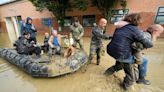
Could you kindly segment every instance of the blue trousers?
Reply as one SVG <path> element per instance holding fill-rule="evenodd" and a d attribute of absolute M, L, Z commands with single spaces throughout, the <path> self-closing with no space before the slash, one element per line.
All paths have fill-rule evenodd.
<path fill-rule="evenodd" d="M 147 73 L 147 69 L 148 61 L 146 58 L 143 58 L 143 63 L 142 64 L 138 66 L 139 74 L 139 78 L 144 78 L 145 77 Z"/>

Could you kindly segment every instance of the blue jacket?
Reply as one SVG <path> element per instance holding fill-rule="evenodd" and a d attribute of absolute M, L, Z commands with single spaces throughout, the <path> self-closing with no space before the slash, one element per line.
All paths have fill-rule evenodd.
<path fill-rule="evenodd" d="M 137 41 L 142 43 L 145 48 L 149 48 L 153 46 L 153 45 L 152 41 L 149 40 L 144 38 L 143 33 L 143 32 L 139 30 L 136 26 L 129 24 L 127 25 L 126 25 L 120 28 L 116 29 L 113 35 L 113 37 L 111 41 L 107 46 L 107 53 L 118 61 L 123 62 L 124 62 L 128 63 L 124 60 L 131 58 L 132 56 L 132 46 L 131 48 L 132 43 Z"/>

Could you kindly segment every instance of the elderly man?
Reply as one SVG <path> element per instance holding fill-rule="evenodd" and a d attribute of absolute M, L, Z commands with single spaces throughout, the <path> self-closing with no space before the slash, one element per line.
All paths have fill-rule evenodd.
<path fill-rule="evenodd" d="M 151 84 L 150 81 L 145 79 L 147 72 L 147 68 L 148 60 L 144 57 L 142 57 L 143 61 L 142 63 L 138 65 L 139 73 L 139 80 L 138 78 L 137 83 L 141 84 L 150 85 Z M 148 27 L 146 31 L 150 33 L 151 35 L 152 40 L 153 42 L 156 41 L 157 37 L 161 36 L 160 35 L 164 30 L 164 29 L 161 25 L 157 24 L 153 24 L 155 25 L 150 25 L 152 26 Z"/>
<path fill-rule="evenodd" d="M 52 56 L 54 54 L 60 54 L 60 52 L 61 48 L 59 43 L 58 34 L 56 30 L 54 30 L 53 29 L 52 34 L 49 39 L 48 43 L 49 45 L 49 55 Z"/>
<path fill-rule="evenodd" d="M 96 26 L 92 29 L 92 33 L 90 47 L 90 55 L 89 56 L 90 64 L 92 60 L 94 55 L 96 54 L 97 56 L 97 65 L 101 64 L 100 63 L 100 52 L 103 46 L 101 38 L 102 39 L 111 39 L 111 37 L 105 34 L 103 34 L 103 30 L 104 31 L 107 24 L 107 20 L 105 18 L 101 18 L 99 21 L 99 22 L 98 26 Z"/>

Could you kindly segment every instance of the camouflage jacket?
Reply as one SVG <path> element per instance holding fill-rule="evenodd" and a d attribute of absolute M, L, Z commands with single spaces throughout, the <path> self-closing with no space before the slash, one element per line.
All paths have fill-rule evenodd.
<path fill-rule="evenodd" d="M 103 33 L 103 29 L 102 29 L 97 26 L 92 29 L 91 41 L 91 45 L 101 46 L 102 44 L 102 39 L 111 39 L 111 37 L 106 34 Z"/>
<path fill-rule="evenodd" d="M 74 25 L 72 25 L 70 26 L 71 34 L 72 32 L 73 39 L 78 40 L 79 37 L 81 39 L 84 34 L 84 27 L 83 29 L 82 25 L 79 24 L 76 28 Z"/>

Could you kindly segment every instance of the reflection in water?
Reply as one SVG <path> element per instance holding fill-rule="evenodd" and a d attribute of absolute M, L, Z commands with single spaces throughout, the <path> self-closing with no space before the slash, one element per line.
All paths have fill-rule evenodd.
<path fill-rule="evenodd" d="M 103 73 L 106 69 L 114 64 L 114 59 L 105 54 L 100 65 L 98 66 L 97 67 L 93 61 L 93 64 L 89 65 L 86 72 L 84 74 L 81 70 L 72 74 L 56 78 L 34 78 L 24 72 L 18 68 L 11 64 L 0 58 L 0 92 L 123 92 L 121 88 L 119 87 L 119 83 L 121 82 L 124 75 L 123 71 L 121 71 L 115 74 L 115 76 L 111 76 L 107 77 L 103 75 Z M 164 65 L 164 53 L 163 55 L 164 49 L 164 39 L 160 39 L 159 41 L 155 43 L 155 47 L 152 49 L 148 49 L 145 53 L 145 57 L 149 58 L 148 74 L 147 78 L 153 83 L 149 86 L 142 85 L 138 85 L 136 84 L 132 87 L 130 92 L 164 92 L 164 73 L 162 69 L 163 69 Z M 7 35 L 8 34 L 0 33 L 0 47 L 11 47 L 12 45 L 9 40 L 9 39 Z M 84 41 L 84 45 L 85 49 L 89 54 L 89 38 L 85 38 Z M 43 42 L 42 36 L 38 36 L 39 42 Z M 108 43 L 108 41 L 104 41 L 104 45 Z"/>
<path fill-rule="evenodd" d="M 21 72 L 15 68 L 16 67 L 10 64 L 5 62 L 5 60 L 1 59 L 0 60 L 0 82 L 1 80 L 0 87 L 0 91 L 3 92 L 37 92 L 35 87 L 30 83 L 26 80 L 24 80 L 23 76 L 24 76 L 23 72 Z M 19 74 L 20 73 L 21 74 L 23 75 L 20 75 Z"/>
<path fill-rule="evenodd" d="M 9 39 L 8 35 L 5 33 L 0 33 L 0 47 L 11 47 L 12 45 L 10 40 Z"/>

